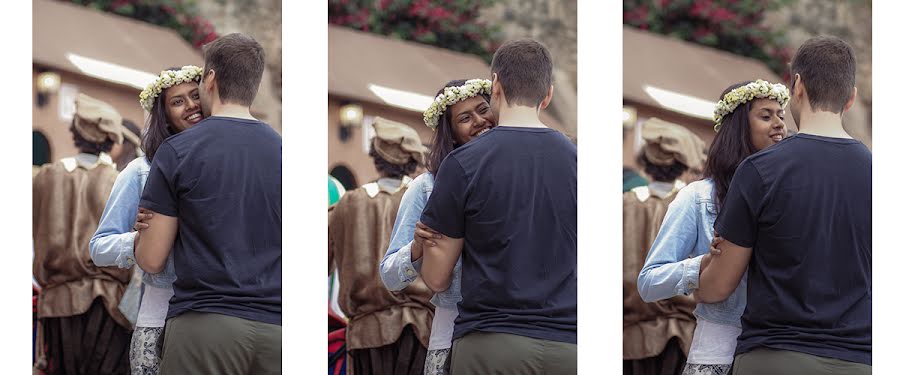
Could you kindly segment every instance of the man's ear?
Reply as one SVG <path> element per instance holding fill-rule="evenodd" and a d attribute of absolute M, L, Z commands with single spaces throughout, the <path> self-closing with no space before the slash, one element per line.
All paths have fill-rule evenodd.
<path fill-rule="evenodd" d="M 204 76 L 201 82 L 205 91 L 212 91 L 216 86 L 216 71 L 211 69 L 203 72 Z"/>
<path fill-rule="evenodd" d="M 541 110 L 546 109 L 549 105 L 552 99 L 554 89 L 553 85 L 551 85 L 546 96 L 545 97 L 541 102 L 539 105 L 539 109 Z"/>
<path fill-rule="evenodd" d="M 853 92 L 850 98 L 843 108 L 843 112 L 841 113 L 845 113 L 848 112 L 855 102 L 855 101 L 857 97 L 857 87 L 853 87 Z"/>
<path fill-rule="evenodd" d="M 794 80 L 793 84 L 791 88 L 791 96 L 795 97 L 800 98 L 806 95 L 805 90 L 805 86 L 803 82 L 802 83 L 802 78 L 799 74 L 795 74 Z"/>
<path fill-rule="evenodd" d="M 491 100 L 499 100 L 503 98 L 503 94 L 502 89 L 500 82 L 496 73 L 492 73 L 492 81 L 491 96 Z"/>

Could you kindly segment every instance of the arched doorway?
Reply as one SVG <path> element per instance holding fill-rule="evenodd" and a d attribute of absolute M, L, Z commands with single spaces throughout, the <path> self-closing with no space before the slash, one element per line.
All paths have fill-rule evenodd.
<path fill-rule="evenodd" d="M 347 167 L 342 165 L 338 165 L 331 170 L 329 174 L 339 181 L 342 184 L 346 191 L 354 190 L 358 186 L 354 175 L 352 171 Z"/>
<path fill-rule="evenodd" d="M 33 144 L 32 148 L 33 154 L 33 166 L 40 166 L 44 164 L 49 163 L 51 159 L 50 150 L 50 146 L 48 141 L 46 137 L 39 131 L 33 131 Z"/>

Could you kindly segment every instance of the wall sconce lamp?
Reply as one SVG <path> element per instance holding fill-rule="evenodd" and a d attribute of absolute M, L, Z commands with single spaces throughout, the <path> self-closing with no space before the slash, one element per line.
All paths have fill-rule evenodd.
<path fill-rule="evenodd" d="M 623 106 L 623 129 L 633 129 L 635 125 L 637 120 L 637 116 L 636 109 L 631 106 Z"/>
<path fill-rule="evenodd" d="M 343 103 L 339 110 L 340 126 L 339 135 L 341 142 L 347 142 L 350 138 L 352 128 L 358 128 L 362 126 L 363 120 L 363 109 L 360 105 L 351 103 Z"/>
<path fill-rule="evenodd" d="M 38 74 L 36 79 L 37 103 L 38 107 L 44 107 L 49 101 L 50 96 L 58 92 L 61 84 L 60 74 L 53 72 L 45 72 Z"/>

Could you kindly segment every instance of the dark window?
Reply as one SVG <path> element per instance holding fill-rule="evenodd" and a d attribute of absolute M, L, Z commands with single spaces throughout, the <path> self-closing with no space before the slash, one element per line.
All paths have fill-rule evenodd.
<path fill-rule="evenodd" d="M 41 132 L 37 131 L 33 131 L 33 144 L 32 148 L 33 152 L 33 166 L 40 166 L 44 164 L 49 163 L 51 159 L 51 152 L 49 143 L 47 139 Z"/>
<path fill-rule="evenodd" d="M 342 165 L 338 165 L 330 171 L 330 175 L 339 181 L 344 187 L 347 192 L 356 188 L 357 188 L 356 178 L 350 169 Z"/>

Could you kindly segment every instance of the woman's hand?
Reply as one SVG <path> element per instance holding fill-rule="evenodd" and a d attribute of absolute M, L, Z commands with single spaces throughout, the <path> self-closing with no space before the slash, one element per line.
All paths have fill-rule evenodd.
<path fill-rule="evenodd" d="M 718 247 L 720 243 L 725 240 L 716 232 L 714 232 L 714 236 L 710 244 L 709 253 L 703 255 L 700 265 L 700 272 L 702 273 L 709 264 L 712 259 L 712 257 L 720 255 L 723 252 Z"/>
<path fill-rule="evenodd" d="M 426 246 L 433 247 L 438 245 L 434 240 L 441 239 L 442 235 L 438 232 L 432 229 L 421 222 L 416 222 L 416 228 L 414 237 L 416 242 L 420 242 L 422 246 Z"/>
<path fill-rule="evenodd" d="M 719 244 L 725 240 L 716 232 L 714 232 L 714 236 L 712 240 L 710 245 L 709 254 L 714 255 L 712 256 L 719 255 L 723 252 L 718 247 Z"/>
<path fill-rule="evenodd" d="M 140 231 L 146 229 L 150 227 L 149 222 L 153 214 L 149 211 L 144 208 L 140 207 L 139 206 L 139 210 L 137 214 L 135 223 L 133 227 L 134 231 Z"/>
<path fill-rule="evenodd" d="M 136 221 L 133 227 L 133 230 L 136 231 L 133 247 L 135 249 L 137 248 L 141 237 L 141 231 L 150 227 L 150 226 L 148 221 L 152 218 L 152 213 L 148 211 L 140 207 L 136 217 Z"/>

